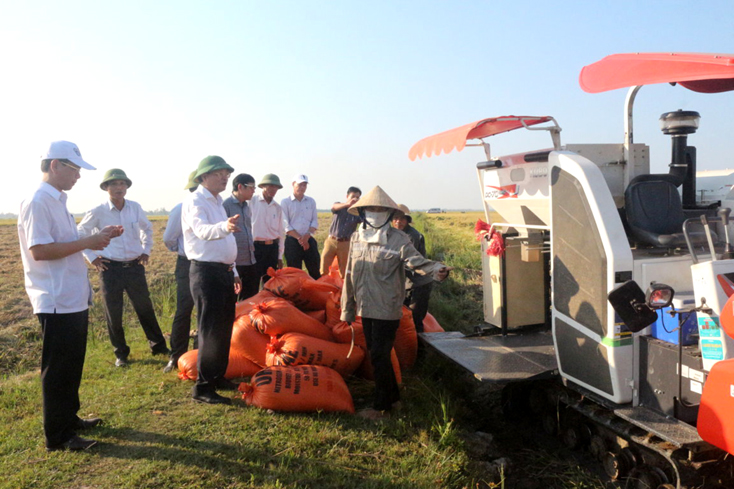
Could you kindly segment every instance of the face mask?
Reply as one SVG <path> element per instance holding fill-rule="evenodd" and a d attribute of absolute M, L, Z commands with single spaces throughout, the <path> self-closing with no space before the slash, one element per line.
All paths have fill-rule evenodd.
<path fill-rule="evenodd" d="M 372 211 L 365 211 L 365 219 L 367 223 L 375 228 L 381 228 L 388 223 L 389 215 L 387 211 L 376 212 Z"/>

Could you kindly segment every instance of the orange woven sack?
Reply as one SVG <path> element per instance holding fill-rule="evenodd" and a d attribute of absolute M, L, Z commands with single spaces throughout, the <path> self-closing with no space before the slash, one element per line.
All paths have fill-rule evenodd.
<path fill-rule="evenodd" d="M 341 344 L 322 340 L 298 333 L 287 333 L 278 338 L 272 337 L 267 349 L 266 362 L 268 366 L 294 366 L 306 364 L 326 366 L 333 369 L 346 378 L 354 372 L 361 364 L 364 358 L 364 350 L 358 346 L 353 347 L 349 344 Z"/>
<path fill-rule="evenodd" d="M 255 305 L 249 316 L 253 324 L 260 332 L 271 336 L 275 336 L 290 332 L 298 332 L 329 341 L 333 340 L 331 329 L 322 323 L 302 312 L 286 300 L 279 298 L 274 298 L 259 304 Z"/>
<path fill-rule="evenodd" d="M 443 332 L 445 331 L 437 321 L 435 317 L 431 313 L 427 313 L 423 321 L 424 332 L 428 333 L 439 332 Z"/>
<path fill-rule="evenodd" d="M 374 380 L 373 369 L 369 354 L 365 354 L 364 360 L 359 368 L 354 374 L 367 380 Z M 402 384 L 402 375 L 399 361 L 394 348 L 391 351 L 391 361 L 396 380 L 398 385 Z"/>
<path fill-rule="evenodd" d="M 178 376 L 181 380 L 196 380 L 198 373 L 197 366 L 198 354 L 198 350 L 189 350 L 178 358 L 178 367 L 179 371 Z"/>
<path fill-rule="evenodd" d="M 235 317 L 237 318 L 241 316 L 249 313 L 255 305 L 268 299 L 274 298 L 277 296 L 264 289 L 259 292 L 253 296 L 247 299 L 237 302 L 236 307 L 236 312 Z"/>
<path fill-rule="evenodd" d="M 230 349 L 229 360 L 228 366 L 224 377 L 228 379 L 244 377 L 250 377 L 260 371 L 261 367 L 252 362 L 245 357 L 242 352 L 235 349 Z M 183 380 L 196 380 L 198 375 L 197 363 L 198 359 L 198 350 L 192 350 L 187 352 L 179 358 L 178 365 L 180 371 L 178 377 Z"/>
<path fill-rule="evenodd" d="M 352 329 L 354 329 L 354 340 L 355 344 L 366 349 L 366 341 L 364 335 L 361 317 L 357 317 L 357 319 L 352 323 L 352 328 L 347 322 L 341 321 L 332 328 L 332 332 L 337 343 L 351 344 L 353 336 Z"/>
<path fill-rule="evenodd" d="M 264 284 L 263 289 L 268 291 L 279 297 L 289 299 L 297 294 L 301 287 L 303 280 L 311 278 L 306 271 L 292 267 L 286 267 L 276 270 L 271 267 L 267 269 L 267 273 L 271 278 Z"/>
<path fill-rule="evenodd" d="M 336 291 L 330 293 L 325 304 L 326 319 L 325 324 L 332 328 L 341 322 L 341 291 Z"/>
<path fill-rule="evenodd" d="M 335 371 L 327 367 L 312 365 L 304 365 L 293 367 L 273 366 L 262 370 L 253 376 L 250 383 L 242 383 L 239 388 L 247 404 L 265 409 L 288 412 L 312 412 L 317 411 L 354 413 L 354 407 L 351 395 L 342 377 Z"/>
<path fill-rule="evenodd" d="M 243 315 L 236 319 L 233 328 L 231 342 L 231 348 L 239 350 L 248 359 L 261 367 L 266 367 L 266 349 L 270 340 L 269 336 L 258 331 L 256 327 L 253 325 L 249 315 Z"/>
<path fill-rule="evenodd" d="M 343 279 L 340 274 L 339 269 L 338 260 L 336 256 L 329 268 L 329 273 L 320 277 L 317 281 L 320 282 L 324 282 L 332 284 L 336 286 L 340 289 L 343 287 Z"/>
<path fill-rule="evenodd" d="M 322 323 L 323 325 L 326 321 L 326 314 L 325 310 L 321 310 L 317 311 L 304 311 L 306 314 Z"/>
<path fill-rule="evenodd" d="M 303 311 L 324 310 L 329 293 L 339 289 L 335 285 L 324 282 L 318 282 L 313 279 L 303 270 L 290 267 L 288 267 L 278 270 L 268 269 L 268 274 L 272 278 L 265 284 L 264 289 L 269 291 L 279 297 L 289 300 L 299 309 Z"/>
<path fill-rule="evenodd" d="M 418 343 L 417 334 L 412 316 L 412 310 L 403 305 L 402 311 L 402 315 L 395 339 L 394 348 L 399 360 L 402 371 L 412 367 L 416 361 L 418 349 Z"/>

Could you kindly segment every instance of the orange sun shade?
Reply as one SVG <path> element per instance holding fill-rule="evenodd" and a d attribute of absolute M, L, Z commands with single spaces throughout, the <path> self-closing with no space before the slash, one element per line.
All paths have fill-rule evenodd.
<path fill-rule="evenodd" d="M 595 63 L 585 66 L 579 75 L 579 84 L 584 91 L 594 93 L 634 86 L 661 83 L 677 83 L 693 91 L 704 93 L 715 93 L 734 90 L 734 55 L 724 54 L 670 53 L 638 53 L 636 54 L 617 54 L 608 56 Z"/>
<path fill-rule="evenodd" d="M 454 150 L 460 151 L 464 149 L 467 139 L 479 139 L 525 127 L 547 122 L 553 119 L 548 116 L 537 117 L 533 116 L 503 116 L 485 119 L 462 126 L 431 136 L 422 139 L 412 146 L 409 152 L 409 158 L 413 161 L 417 158 L 428 157 L 442 153 L 447 154 Z"/>

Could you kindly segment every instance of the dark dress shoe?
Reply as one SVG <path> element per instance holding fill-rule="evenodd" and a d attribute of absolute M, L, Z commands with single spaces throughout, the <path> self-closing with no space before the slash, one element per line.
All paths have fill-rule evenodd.
<path fill-rule="evenodd" d="M 176 368 L 177 364 L 177 361 L 171 360 L 170 360 L 163 369 L 164 374 L 165 373 L 168 373 L 172 371 Z"/>
<path fill-rule="evenodd" d="M 219 379 L 216 383 L 216 388 L 222 390 L 226 390 L 237 391 L 239 387 L 239 384 L 230 381 L 226 379 Z"/>
<path fill-rule="evenodd" d="M 196 394 L 192 396 L 193 399 L 199 402 L 210 404 L 230 404 L 232 403 L 231 399 L 222 396 L 214 392 L 210 393 Z"/>
<path fill-rule="evenodd" d="M 46 451 L 58 451 L 62 450 L 79 451 L 86 450 L 98 444 L 99 443 L 95 440 L 86 439 L 75 435 L 65 442 L 58 445 L 48 446 Z"/>
<path fill-rule="evenodd" d="M 84 430 L 93 428 L 102 423 L 104 421 L 100 418 L 89 418 L 87 419 L 78 419 L 76 428 L 80 430 Z"/>
<path fill-rule="evenodd" d="M 123 358 L 117 358 L 115 362 L 115 366 L 118 367 L 125 367 L 129 366 L 129 363 L 127 359 Z"/>

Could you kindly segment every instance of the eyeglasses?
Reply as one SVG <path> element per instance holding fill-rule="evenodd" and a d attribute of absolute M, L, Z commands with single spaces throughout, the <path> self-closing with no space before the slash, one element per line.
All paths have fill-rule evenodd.
<path fill-rule="evenodd" d="M 256 188 L 256 185 L 254 184 L 243 184 L 244 187 L 254 189 Z"/>
<path fill-rule="evenodd" d="M 74 170 L 78 172 L 80 172 L 81 169 L 82 168 L 65 161 L 60 161 L 62 165 L 63 165 Z"/>

